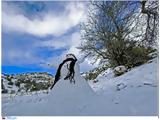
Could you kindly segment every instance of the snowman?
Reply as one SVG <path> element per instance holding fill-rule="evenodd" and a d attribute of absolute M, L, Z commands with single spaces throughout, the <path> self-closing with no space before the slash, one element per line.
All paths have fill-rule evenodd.
<path fill-rule="evenodd" d="M 89 55 L 86 55 L 82 57 L 79 59 L 78 60 L 74 54 L 66 54 L 65 58 L 64 59 L 60 64 L 57 69 L 54 82 L 51 87 L 50 86 L 51 92 L 49 92 L 53 95 L 60 94 L 60 93 L 66 96 L 65 94 L 83 94 L 87 93 L 87 96 L 89 92 L 89 94 L 93 94 L 93 92 L 91 88 L 87 82 L 82 76 L 81 78 L 80 71 L 80 63 L 84 62 L 85 58 Z"/>

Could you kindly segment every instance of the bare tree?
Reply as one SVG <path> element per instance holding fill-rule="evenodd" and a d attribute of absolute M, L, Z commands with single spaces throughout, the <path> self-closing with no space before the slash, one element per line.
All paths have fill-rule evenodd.
<path fill-rule="evenodd" d="M 140 2 L 141 6 L 141 13 L 146 15 L 147 17 L 146 22 L 146 26 L 145 37 L 143 41 L 146 45 L 150 47 L 154 45 L 153 44 L 157 43 L 158 41 L 158 30 L 159 26 L 158 22 L 159 18 L 158 9 L 159 11 L 159 5 L 158 0 L 153 1 L 145 0 L 147 1 L 142 1 Z"/>
<path fill-rule="evenodd" d="M 135 45 L 134 40 L 132 39 L 128 39 L 128 37 L 136 26 L 135 19 L 133 18 L 137 17 L 137 13 L 139 12 L 139 5 L 140 4 L 136 3 L 134 5 L 132 1 L 104 1 L 98 2 L 93 1 L 95 2 L 91 2 L 91 5 L 89 9 L 87 22 L 83 23 L 81 27 L 82 31 L 82 39 L 83 41 L 80 48 L 82 52 L 86 52 L 84 53 L 91 52 L 90 56 L 94 58 L 96 60 L 95 61 L 100 58 L 101 59 L 111 59 L 116 61 L 118 65 L 122 64 L 126 61 L 123 59 L 125 55 L 126 47 L 130 42 L 134 44 L 131 45 Z"/>

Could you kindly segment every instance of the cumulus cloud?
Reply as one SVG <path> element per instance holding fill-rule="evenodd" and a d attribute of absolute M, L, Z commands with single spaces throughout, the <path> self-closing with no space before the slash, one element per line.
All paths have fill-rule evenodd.
<path fill-rule="evenodd" d="M 74 32 L 70 34 L 59 38 L 57 39 L 53 38 L 55 39 L 44 40 L 40 40 L 37 42 L 36 42 L 35 46 L 38 47 L 42 47 L 51 48 L 52 50 L 65 48 L 69 49 L 66 51 L 66 55 L 68 53 L 72 53 L 76 55 L 80 54 L 78 53 L 79 51 L 77 48 L 81 43 L 80 33 L 78 32 Z"/>
<path fill-rule="evenodd" d="M 44 47 L 49 48 L 53 50 L 57 49 L 66 48 L 66 50 L 59 55 L 57 56 L 53 56 L 49 57 L 46 61 L 48 63 L 55 64 L 52 66 L 56 66 L 57 67 L 59 63 L 59 59 L 61 62 L 65 57 L 66 54 L 70 53 L 74 54 L 78 57 L 80 56 L 79 51 L 80 53 L 79 49 L 76 48 L 80 45 L 81 41 L 80 34 L 79 32 L 74 32 L 70 34 L 65 36 L 61 39 L 55 39 L 47 40 L 39 42 L 37 42 L 35 46 L 40 47 Z"/>
<path fill-rule="evenodd" d="M 51 66 L 57 68 L 60 62 L 61 61 L 65 59 L 65 55 L 69 53 L 76 54 L 74 55 L 78 58 L 76 59 L 82 59 L 80 58 L 85 56 L 81 53 L 80 54 L 80 50 L 76 48 L 81 44 L 81 39 L 80 34 L 79 32 L 75 32 L 73 33 L 69 36 L 66 36 L 64 40 L 61 40 L 62 43 L 65 43 L 65 47 L 68 47 L 68 49 L 58 56 L 53 56 L 52 58 L 52 56 L 47 59 L 44 64 L 51 64 Z M 98 66 L 98 64 L 94 64 L 94 66 L 89 59 L 84 59 L 86 60 L 82 63 L 81 64 L 81 71 L 84 71 L 82 72 L 90 70 Z M 55 48 L 56 47 L 52 44 L 47 44 L 47 47 L 51 47 Z M 53 41 L 55 40 L 50 40 L 50 42 Z M 61 47 L 60 45 L 59 47 Z M 45 47 L 45 44 L 44 45 Z"/>
<path fill-rule="evenodd" d="M 71 28 L 75 26 L 80 23 L 81 18 L 83 17 L 85 13 L 85 9 L 83 4 L 81 3 L 73 2 L 69 2 L 65 7 L 64 11 L 62 13 L 58 15 L 51 12 L 44 14 L 43 18 L 39 19 L 38 17 L 32 18 L 34 19 L 29 19 L 28 17 L 21 13 L 24 13 L 22 12 L 17 12 L 20 11 L 20 10 L 6 3 L 5 2 L 5 6 L 2 10 L 2 25 L 4 30 L 7 31 L 11 31 L 22 32 L 30 34 L 37 36 L 44 36 L 51 35 L 58 36 L 62 35 L 68 31 Z M 3 6 L 4 2 L 2 5 Z"/>
<path fill-rule="evenodd" d="M 3 39 L 2 54 L 2 64 L 5 65 L 14 65 L 18 66 L 19 65 L 21 66 L 29 64 L 33 64 L 38 65 L 45 68 L 49 62 L 53 67 L 57 67 L 67 53 L 71 53 L 75 54 L 78 59 L 81 58 L 80 50 L 76 48 L 81 44 L 81 38 L 80 33 L 77 29 L 73 30 L 72 28 L 77 26 L 85 17 L 85 11 L 84 4 L 81 2 L 68 2 L 68 3 L 65 7 L 64 5 L 64 10 L 59 12 L 59 10 L 57 15 L 56 13 L 51 11 L 43 13 L 43 18 L 35 17 L 31 18 L 30 16 L 25 15 L 21 8 L 19 8 L 13 5 L 5 3 L 6 4 L 2 3 L 2 8 L 3 6 L 2 13 L 2 30 L 5 32 L 9 33 L 9 34 L 13 32 L 18 33 L 27 33 L 27 34 L 21 35 L 19 39 L 14 38 L 10 39 Z M 81 71 L 86 71 L 95 67 L 95 65 L 93 65 L 89 64 L 90 60 L 86 59 L 81 65 Z M 43 57 L 39 56 L 40 52 L 38 50 L 44 49 L 47 50 L 53 51 L 53 53 L 54 54 Z M 58 55 L 55 55 L 55 51 L 59 50 L 65 48 L 65 50 Z M 28 37 L 28 34 L 32 35 L 36 36 L 36 39 Z M 48 35 L 52 35 L 51 39 L 48 39 Z M 47 54 L 47 51 L 41 51 L 44 52 L 43 54 Z M 22 38 L 26 36 L 26 39 Z"/>
<path fill-rule="evenodd" d="M 36 64 L 38 60 L 39 61 L 40 59 L 38 57 L 33 55 L 31 51 L 27 50 L 28 51 L 17 49 L 16 49 L 12 47 L 12 48 L 9 49 L 5 51 L 2 49 L 2 64 L 4 65 L 19 66 L 29 64 Z"/>
<path fill-rule="evenodd" d="M 54 50 L 64 48 L 68 45 L 63 41 L 57 40 L 46 40 L 41 42 L 40 42 L 35 45 L 35 46 L 39 47 L 43 47 L 50 48 Z"/>

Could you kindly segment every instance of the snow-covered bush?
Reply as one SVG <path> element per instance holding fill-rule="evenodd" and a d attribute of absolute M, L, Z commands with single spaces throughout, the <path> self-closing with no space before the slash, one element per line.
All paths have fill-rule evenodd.
<path fill-rule="evenodd" d="M 15 92 L 15 90 L 11 90 L 10 93 L 10 94 L 14 94 Z"/>
<path fill-rule="evenodd" d="M 104 71 L 97 76 L 97 79 L 101 78 L 103 76 L 107 77 L 109 79 L 114 77 L 114 73 L 113 68 L 108 68 L 108 69 Z"/>
<path fill-rule="evenodd" d="M 50 86 L 52 81 L 54 81 L 54 76 L 50 75 L 52 74 L 44 73 L 40 73 L 36 72 L 34 73 L 30 73 L 14 74 L 9 75 L 5 74 L 2 74 L 4 80 L 3 81 L 4 85 L 3 83 L 2 93 L 10 93 L 11 90 L 13 90 L 17 93 L 24 92 L 22 93 L 26 93 L 34 91 L 47 90 Z"/>
<path fill-rule="evenodd" d="M 16 86 L 19 87 L 20 87 L 20 83 L 21 85 L 20 81 L 17 80 L 15 83 Z"/>
<path fill-rule="evenodd" d="M 87 80 L 94 80 L 103 72 L 109 68 L 110 67 L 106 64 L 99 67 L 95 68 L 94 69 L 89 71 L 90 72 L 82 73 L 85 75 L 81 75 Z"/>
<path fill-rule="evenodd" d="M 10 81 L 9 80 L 8 85 L 13 85 L 13 83 L 14 82 Z"/>
<path fill-rule="evenodd" d="M 121 65 L 122 66 L 118 66 L 114 68 L 114 70 L 115 76 L 119 76 L 125 73 L 127 70 L 125 66 Z"/>

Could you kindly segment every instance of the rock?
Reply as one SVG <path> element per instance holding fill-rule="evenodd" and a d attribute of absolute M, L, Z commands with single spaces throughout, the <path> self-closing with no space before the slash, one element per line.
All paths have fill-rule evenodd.
<path fill-rule="evenodd" d="M 2 93 L 8 93 L 8 90 L 6 89 L 2 89 Z"/>
<path fill-rule="evenodd" d="M 97 83 L 98 81 L 99 80 L 94 80 L 93 83 Z"/>
<path fill-rule="evenodd" d="M 150 57 L 152 59 L 157 57 L 158 56 L 158 52 L 156 51 L 151 53 L 147 56 Z"/>
<path fill-rule="evenodd" d="M 119 76 L 125 73 L 127 70 L 125 66 L 118 66 L 114 68 L 114 72 L 116 76 Z"/>

